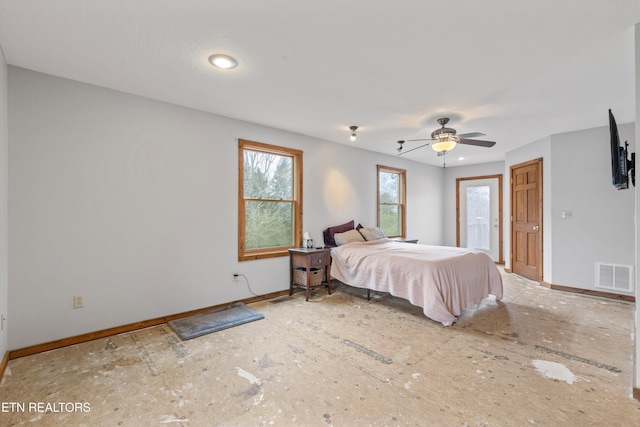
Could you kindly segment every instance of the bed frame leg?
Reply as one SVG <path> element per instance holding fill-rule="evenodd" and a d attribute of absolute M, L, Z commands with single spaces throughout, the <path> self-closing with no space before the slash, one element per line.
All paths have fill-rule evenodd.
<path fill-rule="evenodd" d="M 367 300 L 370 301 L 371 299 L 371 290 L 369 289 L 367 289 Z"/>

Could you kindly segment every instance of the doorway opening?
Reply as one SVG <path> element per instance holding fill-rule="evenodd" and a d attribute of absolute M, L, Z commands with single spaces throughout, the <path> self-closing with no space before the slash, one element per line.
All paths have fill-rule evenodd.
<path fill-rule="evenodd" d="M 504 264 L 503 248 L 502 191 L 502 174 L 495 175 L 461 178 L 456 179 L 456 193 L 457 197 L 456 206 L 456 246 L 475 249 L 486 252 L 495 263 Z"/>

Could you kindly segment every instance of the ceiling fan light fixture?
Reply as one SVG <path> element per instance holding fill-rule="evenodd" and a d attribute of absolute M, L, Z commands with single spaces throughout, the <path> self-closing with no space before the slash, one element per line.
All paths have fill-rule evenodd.
<path fill-rule="evenodd" d="M 448 118 L 441 118 L 437 121 L 442 127 L 432 132 L 430 140 L 426 138 L 420 139 L 400 140 L 398 141 L 399 146 L 397 150 L 400 155 L 406 154 L 423 147 L 429 146 L 441 156 L 445 155 L 449 151 L 455 148 L 458 143 L 466 145 L 485 147 L 492 147 L 497 143 L 490 141 L 471 139 L 480 136 L 486 136 L 485 134 L 477 132 L 458 134 L 455 129 L 445 127 L 449 120 Z M 426 143 L 403 152 L 403 143 L 410 141 L 430 141 Z"/>
<path fill-rule="evenodd" d="M 445 152 L 454 149 L 457 143 L 457 137 L 450 135 L 448 137 L 440 139 L 438 141 L 431 144 L 432 149 L 437 152 Z"/>

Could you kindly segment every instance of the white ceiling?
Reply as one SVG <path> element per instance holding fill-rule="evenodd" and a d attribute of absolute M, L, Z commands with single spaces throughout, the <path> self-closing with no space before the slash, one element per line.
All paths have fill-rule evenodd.
<path fill-rule="evenodd" d="M 612 109 L 619 124 L 635 121 L 634 23 L 640 23 L 640 0 L 392 0 L 120 0 L 0 0 L 0 45 L 9 64 L 327 140 L 394 155 L 399 139 L 425 138 L 438 126 L 435 119 L 446 115 L 459 133 L 482 132 L 498 143 L 492 148 L 459 146 L 447 156 L 447 166 L 503 160 L 506 152 L 552 134 L 607 125 L 607 109 Z M 234 70 L 215 70 L 206 60 L 212 53 L 226 53 L 236 57 L 240 65 Z M 439 166 L 442 161 L 428 146 L 404 157 Z M 349 125 L 359 125 L 357 142 L 349 142 Z M 419 143 L 407 143 L 406 150 Z"/>

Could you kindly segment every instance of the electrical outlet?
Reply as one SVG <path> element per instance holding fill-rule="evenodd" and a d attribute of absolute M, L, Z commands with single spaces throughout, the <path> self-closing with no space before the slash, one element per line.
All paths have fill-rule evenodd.
<path fill-rule="evenodd" d="M 238 273 L 233 273 L 233 281 L 236 282 L 238 281 L 238 278 L 240 274 Z"/>
<path fill-rule="evenodd" d="M 84 303 L 83 296 L 74 296 L 73 299 L 73 308 L 75 309 L 84 307 Z"/>

